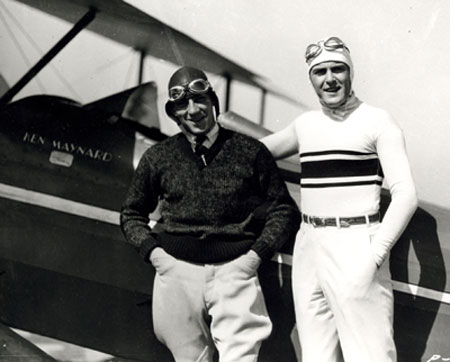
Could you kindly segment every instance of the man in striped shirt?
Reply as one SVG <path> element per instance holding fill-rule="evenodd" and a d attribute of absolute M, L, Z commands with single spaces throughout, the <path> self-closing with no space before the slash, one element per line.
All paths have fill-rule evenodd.
<path fill-rule="evenodd" d="M 349 49 L 338 37 L 331 37 L 308 46 L 305 54 L 311 82 L 321 104 L 321 110 L 304 113 L 285 129 L 262 140 L 277 159 L 299 152 L 301 168 L 301 198 L 302 224 L 297 237 L 293 258 L 293 289 L 297 322 L 302 350 L 302 361 L 338 362 L 396 361 L 396 351 L 393 339 L 393 297 L 389 266 L 389 251 L 404 230 L 417 206 L 416 193 L 406 153 L 402 131 L 387 112 L 360 101 L 352 90 L 353 66 Z M 382 222 L 379 215 L 380 192 L 384 179 L 393 197 Z"/>

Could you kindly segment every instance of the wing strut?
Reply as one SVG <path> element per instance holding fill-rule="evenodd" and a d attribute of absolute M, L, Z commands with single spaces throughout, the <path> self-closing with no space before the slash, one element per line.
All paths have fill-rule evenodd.
<path fill-rule="evenodd" d="M 144 65 L 145 61 L 146 53 L 144 49 L 140 49 L 139 52 L 140 56 L 139 63 L 138 84 L 139 85 L 141 85 L 143 83 L 144 73 Z"/>
<path fill-rule="evenodd" d="M 227 72 L 222 75 L 225 77 L 226 81 L 226 86 L 225 103 L 225 107 L 224 112 L 229 111 L 230 104 L 231 88 L 232 77 L 230 73 Z"/>
<path fill-rule="evenodd" d="M 97 10 L 91 7 L 88 12 L 83 16 L 61 40 L 56 44 L 12 87 L 0 98 L 0 107 L 4 106 L 40 71 L 83 29 L 95 18 Z"/>
<path fill-rule="evenodd" d="M 259 124 L 262 126 L 264 126 L 265 112 L 266 101 L 267 91 L 265 88 L 262 88 L 261 104 L 260 109 L 260 120 Z"/>

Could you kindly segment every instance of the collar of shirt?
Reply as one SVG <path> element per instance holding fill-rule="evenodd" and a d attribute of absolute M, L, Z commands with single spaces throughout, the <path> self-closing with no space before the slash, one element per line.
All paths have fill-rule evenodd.
<path fill-rule="evenodd" d="M 217 122 L 210 131 L 206 134 L 206 138 L 204 142 L 203 141 L 203 146 L 209 148 L 213 145 L 216 140 L 218 136 L 219 130 L 219 126 Z M 196 136 L 189 133 L 183 131 L 184 134 L 190 143 L 193 150 L 195 149 L 195 140 Z"/>
<path fill-rule="evenodd" d="M 362 102 L 356 97 L 353 91 L 352 91 L 349 97 L 345 103 L 337 108 L 330 108 L 325 104 L 321 102 L 323 112 L 331 118 L 338 121 L 343 121 L 356 109 L 357 109 Z"/>

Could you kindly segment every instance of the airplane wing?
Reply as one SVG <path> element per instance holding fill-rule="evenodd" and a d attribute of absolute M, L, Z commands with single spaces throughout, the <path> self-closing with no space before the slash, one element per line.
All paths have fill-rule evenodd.
<path fill-rule="evenodd" d="M 91 7 L 98 10 L 95 20 L 87 28 L 91 31 L 123 44 L 145 52 L 146 54 L 181 65 L 193 65 L 213 74 L 225 75 L 231 78 L 264 90 L 269 93 L 293 103 L 302 106 L 301 102 L 284 92 L 264 78 L 260 76 L 218 53 L 195 40 L 121 0 L 15 0 L 75 24 Z"/>

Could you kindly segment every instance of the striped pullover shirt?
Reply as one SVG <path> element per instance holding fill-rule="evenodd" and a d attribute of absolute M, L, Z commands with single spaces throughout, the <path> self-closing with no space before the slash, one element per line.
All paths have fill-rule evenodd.
<path fill-rule="evenodd" d="M 391 192 L 392 200 L 379 229 L 371 243 L 378 266 L 385 259 L 390 249 L 404 230 L 417 205 L 414 185 L 406 153 L 402 131 L 387 112 L 363 103 L 344 120 L 332 119 L 321 111 L 312 111 L 304 113 L 295 120 L 284 133 L 295 135 L 300 158 L 301 172 L 301 191 L 300 206 L 302 213 L 313 216 L 328 217 L 348 217 L 370 215 L 379 212 L 381 187 L 384 181 Z M 270 142 L 276 144 L 276 133 Z"/>

